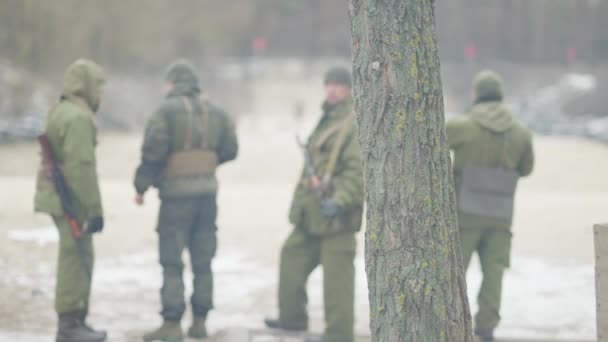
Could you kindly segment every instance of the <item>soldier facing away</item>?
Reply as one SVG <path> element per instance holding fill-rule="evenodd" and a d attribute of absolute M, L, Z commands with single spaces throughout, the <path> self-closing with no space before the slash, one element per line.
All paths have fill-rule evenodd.
<path fill-rule="evenodd" d="M 356 251 L 355 233 L 360 230 L 364 198 L 360 154 L 351 94 L 351 73 L 345 68 L 332 68 L 325 77 L 326 100 L 323 104 L 323 116 L 305 146 L 307 164 L 296 187 L 288 219 L 295 227 L 281 249 L 279 284 L 279 318 L 264 321 L 268 327 L 289 330 L 307 330 L 308 326 L 306 283 L 309 276 L 316 267 L 322 265 L 324 274 L 324 294 L 326 327 L 324 340 L 328 342 L 352 342 L 354 338 L 354 296 L 355 276 L 354 259 Z"/>
<path fill-rule="evenodd" d="M 515 192 L 518 179 L 532 173 L 534 162 L 531 133 L 516 120 L 510 110 L 502 103 L 503 95 L 502 81 L 499 75 L 490 71 L 483 71 L 476 76 L 474 83 L 475 103 L 466 115 L 450 120 L 447 124 L 447 132 L 450 149 L 454 151 L 454 177 L 457 195 L 458 217 L 464 263 L 468 267 L 472 254 L 476 251 L 479 256 L 483 275 L 483 279 L 478 298 L 479 311 L 475 317 L 475 334 L 483 341 L 493 341 L 493 331 L 499 323 L 503 273 L 510 263 L 511 237 L 511 230 Z"/>
<path fill-rule="evenodd" d="M 95 146 L 96 142 L 96 130 L 93 117 L 99 106 L 104 82 L 103 69 L 91 61 L 80 59 L 70 65 L 65 73 L 61 98 L 48 115 L 44 132 L 53 161 L 61 174 L 63 188 L 58 192 L 52 173 L 50 160 L 43 160 L 38 176 L 35 198 L 35 211 L 50 214 L 59 232 L 59 250 L 55 299 L 55 309 L 59 317 L 58 328 L 56 342 L 100 342 L 106 340 L 106 333 L 93 330 L 84 322 L 88 313 L 93 261 L 93 243 L 91 234 L 101 232 L 104 225 L 101 199 L 96 168 Z M 69 209 L 65 206 L 69 201 Z"/>
<path fill-rule="evenodd" d="M 216 195 L 218 187 L 215 171 L 218 166 L 236 158 L 238 147 L 234 126 L 228 115 L 221 109 L 200 98 L 199 80 L 192 65 L 183 59 L 173 63 L 167 70 L 166 79 L 169 88 L 166 100 L 148 122 L 145 132 L 141 161 L 135 176 L 136 204 L 143 205 L 144 193 L 152 186 L 158 188 L 161 201 L 161 205 L 157 228 L 159 243 L 160 262 L 163 269 L 163 282 L 161 293 L 163 323 L 161 327 L 144 335 L 144 341 L 183 341 L 183 334 L 180 323 L 185 310 L 182 253 L 184 248 L 188 248 L 194 276 L 191 303 L 194 320 L 188 332 L 189 337 L 204 339 L 207 335 L 205 322 L 208 313 L 213 307 L 213 279 L 211 263 L 216 251 L 216 220 L 217 212 Z"/>

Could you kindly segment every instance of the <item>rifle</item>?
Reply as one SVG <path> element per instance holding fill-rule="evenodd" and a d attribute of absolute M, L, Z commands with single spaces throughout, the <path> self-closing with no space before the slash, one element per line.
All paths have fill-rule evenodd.
<path fill-rule="evenodd" d="M 311 183 L 319 185 L 317 186 L 312 186 L 315 193 L 320 200 L 324 198 L 323 183 L 318 175 L 307 144 L 302 141 L 299 136 L 296 136 L 296 141 L 302 152 L 304 157 L 305 165 L 305 169 L 307 174 L 310 179 Z"/>
<path fill-rule="evenodd" d="M 86 230 L 81 227 L 76 218 L 71 197 L 63 174 L 57 162 L 46 134 L 38 135 L 38 140 L 41 148 L 42 156 L 45 165 L 47 165 L 47 175 L 51 180 L 60 199 L 65 218 L 70 226 L 72 235 L 74 239 L 82 266 L 88 278 L 91 279 L 91 272 L 87 258 L 83 242 L 82 237 Z"/>

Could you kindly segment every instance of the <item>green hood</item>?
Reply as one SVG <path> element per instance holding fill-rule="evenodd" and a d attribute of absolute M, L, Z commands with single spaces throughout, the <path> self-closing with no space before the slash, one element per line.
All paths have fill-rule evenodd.
<path fill-rule="evenodd" d="M 104 71 L 99 65 L 92 61 L 84 59 L 79 59 L 68 67 L 65 73 L 62 95 L 66 98 L 78 98 L 84 100 L 91 110 L 95 112 L 99 106 L 102 93 L 102 88 L 105 83 Z"/>
<path fill-rule="evenodd" d="M 174 86 L 168 96 L 194 96 L 200 93 L 200 89 L 199 80 L 194 66 L 188 61 L 184 59 L 179 59 L 171 64 L 167 69 L 165 78 L 167 82 L 173 84 Z"/>
<path fill-rule="evenodd" d="M 473 119 L 474 120 L 483 127 L 495 132 L 504 132 L 510 129 L 514 123 L 514 118 L 509 108 L 500 102 L 485 102 L 476 105 L 471 109 L 470 114 Z"/>

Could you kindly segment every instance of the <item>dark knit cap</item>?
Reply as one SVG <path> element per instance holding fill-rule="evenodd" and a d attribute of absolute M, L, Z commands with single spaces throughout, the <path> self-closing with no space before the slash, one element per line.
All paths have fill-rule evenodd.
<path fill-rule="evenodd" d="M 332 83 L 336 83 L 344 85 L 352 88 L 352 80 L 350 71 L 346 68 L 342 67 L 331 67 L 327 72 L 324 80 L 324 84 Z"/>

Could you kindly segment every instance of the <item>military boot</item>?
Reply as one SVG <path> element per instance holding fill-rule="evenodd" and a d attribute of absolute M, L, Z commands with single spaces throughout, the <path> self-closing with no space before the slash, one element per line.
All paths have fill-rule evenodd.
<path fill-rule="evenodd" d="M 102 330 L 99 330 L 97 331 L 91 327 L 86 323 L 86 320 L 87 312 L 83 311 L 77 311 L 79 312 L 75 312 L 76 317 L 78 318 L 84 327 L 90 331 L 95 332 L 101 333 L 102 334 L 107 335 L 106 331 Z"/>
<path fill-rule="evenodd" d="M 264 323 L 268 328 L 273 329 L 278 329 L 297 332 L 302 332 L 307 331 L 307 327 L 306 325 L 296 326 L 286 326 L 282 324 L 281 323 L 279 319 L 272 319 L 268 318 L 264 320 Z"/>
<path fill-rule="evenodd" d="M 188 333 L 188 337 L 193 338 L 200 339 L 207 338 L 208 336 L 206 326 L 206 317 L 199 317 L 195 316 L 191 327 L 189 328 Z"/>
<path fill-rule="evenodd" d="M 174 342 L 182 342 L 184 337 L 181 327 L 180 322 L 172 321 L 165 321 L 160 328 L 157 329 L 148 333 L 144 334 L 144 341 L 147 342 L 157 341 Z"/>
<path fill-rule="evenodd" d="M 492 332 L 484 331 L 475 331 L 475 336 L 477 341 L 482 342 L 489 342 L 494 341 L 493 333 Z"/>
<path fill-rule="evenodd" d="M 85 325 L 81 313 L 69 313 L 67 314 L 60 314 L 59 319 L 58 329 L 56 337 L 56 342 L 103 342 L 106 340 L 107 336 L 106 332 L 100 331 L 96 331 Z"/>

